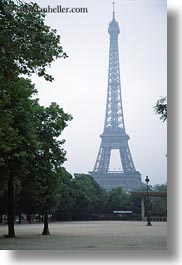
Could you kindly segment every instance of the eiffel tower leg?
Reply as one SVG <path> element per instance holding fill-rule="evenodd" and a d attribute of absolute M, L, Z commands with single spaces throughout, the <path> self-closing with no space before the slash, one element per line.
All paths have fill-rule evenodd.
<path fill-rule="evenodd" d="M 131 155 L 128 145 L 129 144 L 127 144 L 123 145 L 119 150 L 120 150 L 120 155 L 123 167 L 123 170 L 125 173 L 130 172 L 134 172 L 136 171 L 135 168 Z"/>
<path fill-rule="evenodd" d="M 95 165 L 94 170 L 96 172 L 103 172 L 107 173 L 108 172 L 109 164 L 110 160 L 111 148 L 106 146 L 103 147 L 101 142 L 101 144 L 98 155 Z"/>

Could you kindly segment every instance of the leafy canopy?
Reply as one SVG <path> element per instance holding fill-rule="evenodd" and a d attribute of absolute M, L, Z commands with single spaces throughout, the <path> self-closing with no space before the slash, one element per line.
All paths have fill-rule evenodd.
<path fill-rule="evenodd" d="M 36 73 L 40 76 L 44 76 L 46 80 L 52 81 L 54 78 L 46 73 L 46 67 L 50 65 L 52 61 L 58 58 L 67 56 L 60 45 L 60 36 L 56 34 L 56 30 L 52 29 L 44 24 L 45 13 L 37 12 L 38 6 L 36 3 L 25 3 L 19 0 L 17 5 L 13 0 L 1 0 L 0 4 L 0 64 L 4 66 L 3 70 L 6 76 L 14 75 L 15 73 L 22 74 L 29 74 Z"/>

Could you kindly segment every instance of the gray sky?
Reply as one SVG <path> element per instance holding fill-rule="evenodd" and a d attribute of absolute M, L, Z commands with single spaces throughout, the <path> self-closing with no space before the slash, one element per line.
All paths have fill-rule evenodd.
<path fill-rule="evenodd" d="M 70 8 L 77 8 L 84 7 L 88 9 L 88 13 L 52 13 L 46 15 L 46 23 L 57 30 L 61 37 L 61 43 L 69 58 L 56 60 L 48 71 L 55 77 L 55 82 L 49 83 L 40 78 L 33 76 L 32 80 L 39 92 L 40 103 L 47 106 L 53 101 L 58 103 L 68 113 L 72 115 L 73 119 L 65 130 L 62 137 L 66 139 L 64 147 L 67 152 L 67 161 L 64 165 L 70 173 L 86 173 L 93 169 L 101 141 L 99 135 L 103 132 L 106 103 L 109 45 L 108 25 L 112 18 L 112 0 L 64 0 L 60 1 L 56 0 L 35 1 L 42 7 L 55 7 L 59 5 Z M 121 86 L 126 133 L 130 135 L 129 146 L 136 169 L 141 172 L 143 182 L 147 174 L 153 184 L 167 183 L 167 163 L 166 126 L 154 112 L 153 107 L 159 98 L 166 95 L 167 77 L 167 13 L 165 0 L 115 0 L 116 19 L 120 27 L 119 43 Z M 121 167 L 112 161 L 114 168 Z"/>

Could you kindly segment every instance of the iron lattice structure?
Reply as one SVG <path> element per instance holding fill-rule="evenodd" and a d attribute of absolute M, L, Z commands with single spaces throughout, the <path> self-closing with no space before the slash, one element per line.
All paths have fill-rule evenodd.
<path fill-rule="evenodd" d="M 109 66 L 108 75 L 108 83 L 107 98 L 105 119 L 104 130 L 101 136 L 101 144 L 93 171 L 88 173 L 90 173 L 102 188 L 103 187 L 108 191 L 114 188 L 118 187 L 122 187 L 126 191 L 136 190 L 140 188 L 142 184 L 141 179 L 141 175 L 135 168 L 130 151 L 128 144 L 129 137 L 126 133 L 125 128 L 123 112 L 121 92 L 120 75 L 119 59 L 118 42 L 118 36 L 120 32 L 118 23 L 115 19 L 115 13 L 113 8 L 113 18 L 109 25 L 108 31 L 110 36 Z M 123 169 L 122 171 L 109 171 L 109 165 L 111 156 L 111 152 L 114 148 L 119 150 L 121 162 Z"/>

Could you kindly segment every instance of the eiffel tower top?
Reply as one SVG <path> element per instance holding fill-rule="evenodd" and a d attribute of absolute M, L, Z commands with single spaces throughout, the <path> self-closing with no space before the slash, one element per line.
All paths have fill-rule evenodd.
<path fill-rule="evenodd" d="M 112 20 L 109 24 L 109 26 L 108 30 L 109 34 L 115 33 L 118 34 L 120 33 L 120 31 L 118 23 L 115 19 L 115 2 L 111 3 L 113 4 L 113 16 Z"/>

